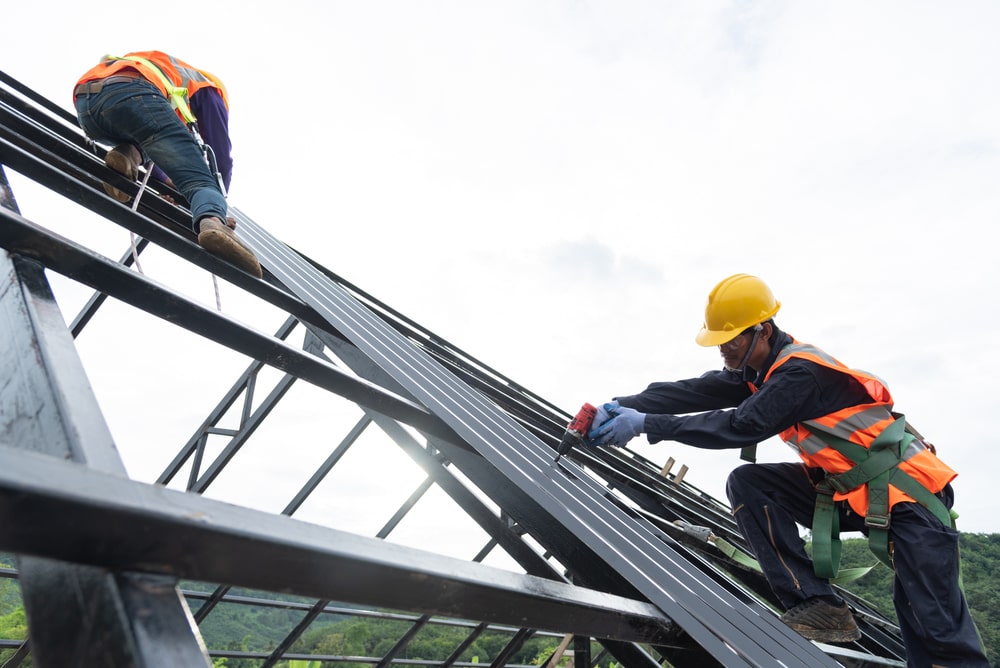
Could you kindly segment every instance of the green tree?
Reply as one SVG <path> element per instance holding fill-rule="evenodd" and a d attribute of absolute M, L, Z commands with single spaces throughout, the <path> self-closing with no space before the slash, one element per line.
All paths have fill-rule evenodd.
<path fill-rule="evenodd" d="M 1000 660 L 1000 584 L 993 575 L 1000 566 L 1000 534 L 960 534 L 963 588 L 969 608 L 978 629 L 991 664 L 997 665 Z M 898 623 L 892 599 L 893 583 L 893 571 L 880 564 L 868 574 L 845 588 L 862 598 L 894 623 Z M 874 560 L 867 547 L 867 540 L 863 538 L 845 539 L 842 567 L 858 566 L 871 564 Z"/>
<path fill-rule="evenodd" d="M 0 638 L 16 640 L 24 640 L 27 636 L 27 622 L 24 607 L 20 607 L 7 614 L 0 616 Z"/>

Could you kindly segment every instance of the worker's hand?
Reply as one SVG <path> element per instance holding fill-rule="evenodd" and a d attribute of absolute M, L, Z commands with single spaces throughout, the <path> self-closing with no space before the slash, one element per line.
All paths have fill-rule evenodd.
<path fill-rule="evenodd" d="M 236 219 L 232 216 L 227 216 L 226 219 L 226 223 L 229 228 L 233 230 L 235 230 L 237 224 Z"/>
<path fill-rule="evenodd" d="M 610 411 L 619 407 L 617 400 L 599 405 L 596 414 L 586 435 L 589 444 L 593 445 L 592 441 L 604 425 L 613 417 Z"/>
<path fill-rule="evenodd" d="M 596 445 L 610 445 L 619 447 L 623 446 L 636 436 L 644 432 L 645 414 L 630 408 L 616 405 L 609 409 L 612 419 L 600 427 L 592 430 L 587 434 Z"/>

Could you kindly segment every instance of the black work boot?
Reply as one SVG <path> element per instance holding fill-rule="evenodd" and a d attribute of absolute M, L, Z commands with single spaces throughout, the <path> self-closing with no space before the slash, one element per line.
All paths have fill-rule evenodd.
<path fill-rule="evenodd" d="M 797 605 L 781 616 L 782 621 L 805 638 L 819 642 L 832 643 L 843 643 L 855 641 L 862 636 L 851 611 L 845 602 L 838 606 L 818 598 L 811 598 Z"/>

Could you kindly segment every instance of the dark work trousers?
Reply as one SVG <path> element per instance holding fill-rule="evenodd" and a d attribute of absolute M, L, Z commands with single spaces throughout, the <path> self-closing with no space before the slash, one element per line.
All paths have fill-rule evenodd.
<path fill-rule="evenodd" d="M 191 205 L 193 231 L 198 232 L 200 219 L 213 215 L 225 223 L 228 210 L 227 202 L 215 177 L 208 167 L 200 147 L 172 108 L 166 97 L 151 83 L 143 79 L 134 80 L 106 85 L 97 93 L 83 93 L 76 98 L 75 103 L 81 127 L 94 139 L 114 145 L 132 143 L 167 174 Z"/>
<path fill-rule="evenodd" d="M 890 540 L 894 544 L 893 560 L 895 571 L 893 598 L 907 654 L 907 666 L 923 668 L 937 665 L 950 667 L 989 667 L 959 583 L 958 531 L 944 525 L 928 510 L 916 503 L 898 503 L 891 509 Z M 739 528 L 751 547 L 774 593 L 787 610 L 810 597 L 837 595 L 828 581 L 816 576 L 797 525 L 810 528 L 817 493 L 814 485 L 826 475 L 821 469 L 811 469 L 800 463 L 745 464 L 732 472 L 727 483 L 727 492 Z M 841 530 L 866 532 L 863 518 L 852 511 L 845 501 L 838 504 Z M 949 485 L 939 496 L 949 509 L 953 501 L 953 493 Z"/>

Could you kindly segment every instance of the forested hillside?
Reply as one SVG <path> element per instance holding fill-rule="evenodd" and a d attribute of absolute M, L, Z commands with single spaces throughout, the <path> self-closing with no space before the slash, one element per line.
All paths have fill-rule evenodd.
<path fill-rule="evenodd" d="M 277 645 L 302 617 L 303 612 L 278 607 L 263 608 L 221 603 L 208 617 L 201 629 L 208 647 L 217 650 L 270 651 Z M 992 664 L 997 667 L 1000 658 L 1000 585 L 994 574 L 1000 569 L 1000 534 L 962 534 L 964 588 Z M 348 657 L 383 656 L 411 626 L 410 620 L 392 618 L 368 618 L 346 615 L 321 618 L 326 622 L 315 624 L 295 645 L 292 651 Z M 428 625 L 414 639 L 400 658 L 432 661 L 444 659 L 470 632 L 466 626 Z M 26 636 L 26 625 L 16 580 L 0 577 L 0 639 L 18 639 Z M 893 620 L 891 571 L 880 565 L 849 588 Z M 502 633 L 484 633 L 465 651 L 460 660 L 488 665 L 506 644 L 510 636 Z M 529 639 L 511 662 L 536 665 L 545 660 L 557 646 L 559 638 L 546 636 Z M 844 540 L 843 567 L 869 565 L 875 562 L 863 538 Z M 214 665 L 229 668 L 252 668 L 258 661 L 219 658 Z M 370 664 L 358 662 L 325 663 L 326 668 L 370 668 Z M 281 668 L 319 668 L 304 662 L 278 663 Z M 13 565 L 13 560 L 7 555 L 0 555 L 0 567 Z M 0 664 L 11 654 L 13 650 L 0 650 Z M 196 611 L 201 602 L 191 601 L 191 608 Z M 605 668 L 611 663 L 606 659 L 600 664 Z"/>
<path fill-rule="evenodd" d="M 997 575 L 1000 564 L 1000 534 L 962 534 L 961 539 L 963 584 L 969 606 L 986 648 L 991 664 L 995 666 L 1000 665 L 1000 584 Z M 867 575 L 848 587 L 854 593 L 862 597 L 891 619 L 896 620 L 892 602 L 892 571 L 880 564 Z M 870 565 L 876 561 L 868 550 L 866 540 L 858 538 L 844 541 L 843 566 Z"/>

